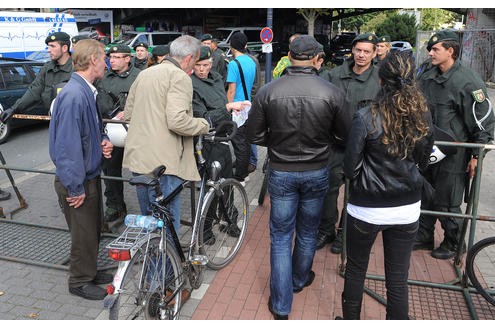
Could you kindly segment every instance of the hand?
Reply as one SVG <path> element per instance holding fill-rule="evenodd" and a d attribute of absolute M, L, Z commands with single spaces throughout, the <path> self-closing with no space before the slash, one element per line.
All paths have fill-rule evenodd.
<path fill-rule="evenodd" d="M 472 179 L 474 176 L 475 175 L 478 161 L 476 158 L 472 158 L 468 163 L 466 170 L 466 172 L 469 172 L 469 177 Z"/>
<path fill-rule="evenodd" d="M 12 108 L 8 108 L 0 113 L 0 120 L 3 124 L 7 124 L 6 123 L 14 113 L 14 109 Z"/>
<path fill-rule="evenodd" d="M 111 158 L 111 154 L 113 150 L 113 145 L 109 140 L 105 139 L 104 139 L 101 144 L 102 148 L 102 152 L 104 157 L 108 159 Z"/>
<path fill-rule="evenodd" d="M 69 206 L 76 208 L 80 207 L 84 202 L 85 198 L 85 193 L 82 194 L 82 195 L 70 197 L 67 197 L 66 200 L 69 204 Z"/>

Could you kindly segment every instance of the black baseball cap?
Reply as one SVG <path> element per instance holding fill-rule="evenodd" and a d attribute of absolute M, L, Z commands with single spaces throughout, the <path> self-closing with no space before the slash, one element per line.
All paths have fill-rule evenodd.
<path fill-rule="evenodd" d="M 322 51 L 323 47 L 313 36 L 307 35 L 301 35 L 292 41 L 289 45 L 290 53 L 292 58 L 298 60 L 308 60 L 314 57 Z"/>

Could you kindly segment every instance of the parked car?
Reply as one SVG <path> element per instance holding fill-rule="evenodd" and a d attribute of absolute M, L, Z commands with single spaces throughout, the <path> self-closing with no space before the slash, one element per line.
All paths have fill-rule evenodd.
<path fill-rule="evenodd" d="M 413 50 L 411 45 L 409 42 L 403 41 L 395 41 L 391 42 L 391 51 L 399 51 L 406 52 L 412 55 Z"/>
<path fill-rule="evenodd" d="M 17 100 L 22 97 L 43 66 L 43 62 L 29 60 L 6 58 L 0 58 L 0 112 L 11 107 Z M 18 127 L 29 125 L 47 121 L 18 119 L 12 118 L 6 124 L 0 123 L 0 144 L 6 142 L 12 130 Z M 47 109 L 46 111 L 40 103 L 23 112 L 17 114 L 40 115 L 47 115 Z"/>
<path fill-rule="evenodd" d="M 27 56 L 26 59 L 34 61 L 39 61 L 44 63 L 49 61 L 51 60 L 50 55 L 47 50 L 42 50 L 44 51 L 36 51 Z"/>
<path fill-rule="evenodd" d="M 112 45 L 119 44 L 125 44 L 131 47 L 133 54 L 134 52 L 133 47 L 137 44 L 141 42 L 147 43 L 149 48 L 150 53 L 156 45 L 167 45 L 178 37 L 183 35 L 184 33 L 180 32 L 168 31 L 145 32 L 129 31 L 123 33 L 119 39 L 105 47 L 105 53 L 109 50 Z"/>

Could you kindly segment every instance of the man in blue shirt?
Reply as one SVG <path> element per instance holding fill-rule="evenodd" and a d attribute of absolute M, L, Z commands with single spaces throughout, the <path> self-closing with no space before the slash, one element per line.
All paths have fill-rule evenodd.
<path fill-rule="evenodd" d="M 256 72 L 256 63 L 246 54 L 247 38 L 243 32 L 237 32 L 231 38 L 230 45 L 231 51 L 234 56 L 234 60 L 229 63 L 227 70 L 227 77 L 226 81 L 228 86 L 227 95 L 228 102 L 251 100 L 251 91 L 255 80 Z M 247 113 L 233 112 L 233 119 L 238 125 L 238 131 L 232 141 L 236 158 L 236 168 L 234 177 L 243 184 L 245 179 L 248 175 L 248 168 L 251 150 L 250 145 L 246 138 L 246 130 L 245 119 L 241 118 Z"/>

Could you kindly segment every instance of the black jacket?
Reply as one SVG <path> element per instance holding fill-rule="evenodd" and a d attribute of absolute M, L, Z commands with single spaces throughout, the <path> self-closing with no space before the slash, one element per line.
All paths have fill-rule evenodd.
<path fill-rule="evenodd" d="M 271 168 L 282 171 L 303 171 L 323 168 L 328 163 L 329 147 L 333 136 L 345 143 L 350 128 L 351 120 L 350 112 L 344 108 L 345 101 L 343 92 L 331 83 L 322 79 L 316 75 L 316 68 L 291 66 L 286 68 L 286 72 L 282 77 L 267 84 L 260 89 L 253 101 L 247 125 L 247 133 L 248 139 L 251 143 L 268 147 L 268 151 Z"/>
<path fill-rule="evenodd" d="M 380 140 L 383 133 L 379 114 L 374 125 L 370 107 L 365 107 L 355 114 L 346 148 L 344 162 L 344 175 L 351 180 L 349 203 L 359 206 L 368 207 L 393 207 L 411 204 L 420 200 L 423 183 L 423 178 L 419 170 L 424 170 L 427 166 L 433 143 L 433 128 L 429 113 L 430 128 L 427 136 L 420 140 L 411 154 L 405 159 L 391 157 Z"/>

